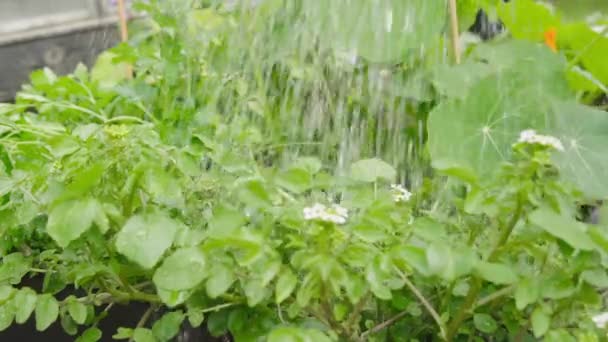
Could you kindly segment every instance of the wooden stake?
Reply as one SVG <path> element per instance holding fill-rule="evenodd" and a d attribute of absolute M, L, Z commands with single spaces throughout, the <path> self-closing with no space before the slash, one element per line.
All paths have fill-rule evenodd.
<path fill-rule="evenodd" d="M 459 27 L 456 0 L 448 0 L 449 4 L 450 19 L 451 27 L 451 35 L 452 51 L 454 55 L 455 63 L 460 64 L 461 59 L 460 52 L 459 31 Z"/>
<path fill-rule="evenodd" d="M 128 36 L 127 15 L 125 3 L 125 0 L 118 0 L 118 14 L 119 18 L 120 30 L 121 40 L 123 43 L 128 41 Z M 127 65 L 127 78 L 131 79 L 133 76 L 133 69 L 131 65 Z"/>
<path fill-rule="evenodd" d="M 120 22 L 120 26 L 121 40 L 122 42 L 126 42 L 128 39 L 127 17 L 126 11 L 125 0 L 118 0 L 118 14 Z"/>

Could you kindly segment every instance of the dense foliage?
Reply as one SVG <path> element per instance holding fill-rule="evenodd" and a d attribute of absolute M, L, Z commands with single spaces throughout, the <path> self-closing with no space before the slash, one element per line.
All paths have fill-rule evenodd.
<path fill-rule="evenodd" d="M 460 1 L 463 28 L 470 25 L 479 6 L 503 20 L 510 33 L 495 41 L 469 45 L 462 65 L 448 65 L 445 2 L 437 0 L 383 0 L 372 6 L 366 1 L 268 0 L 255 9 L 227 11 L 213 2 L 153 1 L 139 5 L 150 17 L 132 25 L 133 39 L 104 54 L 90 71 L 80 65 L 72 75 L 59 77 L 47 69 L 35 72 L 14 103 L 0 106 L 0 331 L 34 317 L 39 331 L 57 321 L 81 342 L 99 341 L 102 332 L 96 327 L 110 306 L 136 301 L 151 305 L 137 327 L 119 327 L 113 338 L 142 342 L 171 340 L 186 322 L 195 327 L 204 324 L 214 336 L 230 333 L 236 341 L 361 341 L 490 340 L 605 341 L 607 332 L 591 318 L 605 307 L 604 291 L 608 286 L 608 226 L 587 223 L 578 207 L 608 197 L 608 116 L 600 104 L 606 93 L 608 37 L 592 29 L 599 23 L 571 22 L 557 12 L 533 1 Z M 21 285 L 26 278 L 44 276 L 40 292 Z M 544 43 L 546 31 L 556 31 L 557 53 Z M 68 285 L 78 290 L 64 299 L 56 295 Z M 163 311 L 162 318 L 148 323 L 151 311 Z"/>

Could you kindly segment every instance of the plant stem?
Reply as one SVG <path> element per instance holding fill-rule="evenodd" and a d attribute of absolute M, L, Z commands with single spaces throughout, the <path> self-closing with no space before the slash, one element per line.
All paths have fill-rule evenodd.
<path fill-rule="evenodd" d="M 456 335 L 461 325 L 468 316 L 474 307 L 479 293 L 482 287 L 482 280 L 477 277 L 473 277 L 473 282 L 465 298 L 465 301 L 448 326 L 446 338 L 448 342 L 452 341 Z M 487 262 L 492 262 L 498 257 L 501 247 L 506 243 L 514 228 L 521 216 L 522 210 L 522 204 L 518 197 L 515 212 L 506 226 L 502 228 L 501 236 L 487 258 Z"/>
<path fill-rule="evenodd" d="M 456 0 L 448 0 L 450 17 L 451 35 L 451 45 L 454 58 L 456 64 L 460 64 L 461 58 L 460 54 L 459 39 L 459 29 L 457 9 Z"/>
<path fill-rule="evenodd" d="M 352 313 L 351 313 L 346 321 L 345 325 L 347 329 L 352 332 L 353 329 L 352 329 L 355 325 L 358 318 L 359 318 L 362 311 L 365 306 L 371 295 L 369 292 L 363 296 L 355 306 Z"/>
<path fill-rule="evenodd" d="M 475 308 L 488 304 L 488 303 L 501 297 L 509 294 L 514 290 L 515 286 L 514 285 L 510 285 L 494 292 L 489 295 L 478 300 L 476 304 L 475 303 Z"/>
<path fill-rule="evenodd" d="M 408 311 L 403 311 L 398 314 L 387 320 L 377 325 L 361 334 L 360 339 L 360 341 L 364 341 L 369 335 L 376 333 L 390 326 L 403 317 L 408 314 Z"/>
<path fill-rule="evenodd" d="M 446 331 L 444 326 L 439 315 L 430 303 L 417 287 L 413 284 L 405 274 L 398 269 L 395 270 L 399 273 L 406 285 L 414 294 L 429 313 L 440 329 L 440 334 L 442 338 L 446 339 Z M 375 333 L 384 329 L 388 327 L 406 315 L 409 312 L 406 310 L 394 316 L 388 320 L 381 323 L 366 331 L 361 335 L 360 339 L 363 340 L 369 335 Z"/>
<path fill-rule="evenodd" d="M 151 315 L 154 310 L 154 306 L 150 306 L 146 312 L 143 315 L 137 324 L 135 328 L 136 329 L 144 327 Z M 129 342 L 133 342 L 134 340 L 132 336 L 129 340 Z"/>

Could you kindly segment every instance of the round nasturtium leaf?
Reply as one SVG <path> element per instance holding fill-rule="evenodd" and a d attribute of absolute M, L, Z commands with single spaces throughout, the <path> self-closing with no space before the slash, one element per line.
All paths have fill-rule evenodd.
<path fill-rule="evenodd" d="M 565 61 L 540 45 L 527 42 L 513 42 L 479 49 L 474 55 L 489 64 L 489 75 L 482 77 L 471 85 L 463 98 L 449 98 L 436 107 L 428 117 L 428 144 L 433 166 L 437 169 L 455 174 L 470 181 L 487 176 L 497 170 L 502 162 L 510 159 L 512 151 L 512 144 L 516 142 L 521 131 L 528 129 L 535 129 L 544 134 L 550 129 L 551 115 L 553 108 L 552 103 L 559 99 L 567 99 L 570 95 L 567 90 L 567 82 L 564 75 Z M 539 67 L 537 58 L 543 58 L 543 67 Z"/>

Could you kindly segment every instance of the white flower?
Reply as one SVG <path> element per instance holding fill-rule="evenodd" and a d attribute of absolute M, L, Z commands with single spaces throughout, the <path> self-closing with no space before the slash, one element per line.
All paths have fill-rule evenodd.
<path fill-rule="evenodd" d="M 521 132 L 517 143 L 536 144 L 551 147 L 559 151 L 564 151 L 564 146 L 558 138 L 552 136 L 536 134 L 538 133 L 535 130 L 529 129 Z"/>
<path fill-rule="evenodd" d="M 391 191 L 393 198 L 394 202 L 404 202 L 409 201 L 412 195 L 412 193 L 406 189 L 406 188 L 401 185 L 397 184 L 393 184 L 392 186 L 391 184 Z"/>
<path fill-rule="evenodd" d="M 345 224 L 348 217 L 348 211 L 347 209 L 336 204 L 332 205 L 331 207 L 327 207 L 322 204 L 317 203 L 312 206 L 304 208 L 303 211 L 303 215 L 305 220 L 317 220 L 339 224 Z"/>
<path fill-rule="evenodd" d="M 608 322 L 608 312 L 606 312 L 592 317 L 593 322 L 595 323 L 597 327 L 601 329 L 605 327 L 605 326 Z"/>

